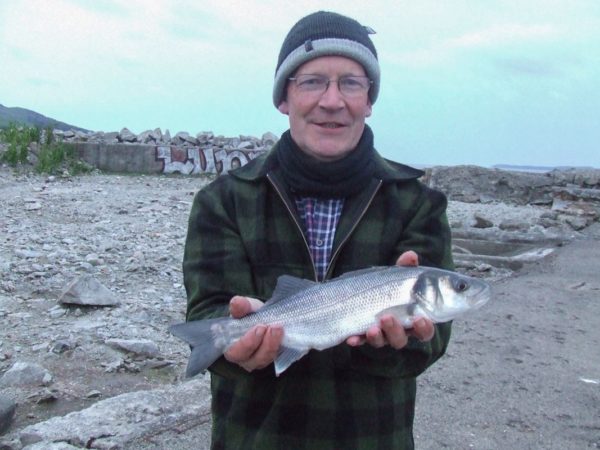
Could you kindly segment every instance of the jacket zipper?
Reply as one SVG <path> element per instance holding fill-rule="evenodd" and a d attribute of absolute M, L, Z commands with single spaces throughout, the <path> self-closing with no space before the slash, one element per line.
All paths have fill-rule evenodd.
<path fill-rule="evenodd" d="M 281 199 L 287 209 L 289 214 L 301 235 L 310 259 L 314 277 L 315 281 L 318 282 L 318 278 L 316 266 L 313 259 L 309 244 L 305 236 L 303 229 L 301 225 L 298 221 L 293 211 L 280 190 L 275 181 L 271 178 L 270 174 L 266 174 L 267 178 Z"/>
<path fill-rule="evenodd" d="M 325 280 L 329 279 L 330 273 L 332 270 L 335 262 L 341 250 L 352 234 L 366 213 L 366 212 L 372 203 L 375 196 L 379 190 L 383 182 L 380 178 L 379 182 L 361 213 L 358 218 L 354 223 L 352 227 L 346 235 L 330 258 L 330 262 L 325 273 L 324 281 Z"/>

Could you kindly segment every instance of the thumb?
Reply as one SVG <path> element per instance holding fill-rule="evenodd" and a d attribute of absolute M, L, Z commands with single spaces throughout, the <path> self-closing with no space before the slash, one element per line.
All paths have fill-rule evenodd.
<path fill-rule="evenodd" d="M 230 315 L 235 318 L 240 318 L 245 316 L 256 311 L 261 308 L 264 304 L 259 300 L 254 298 L 242 296 L 235 296 L 230 300 L 229 307 Z"/>
<path fill-rule="evenodd" d="M 401 254 L 399 258 L 397 259 L 396 264 L 398 266 L 418 266 L 419 264 L 419 259 L 417 253 L 411 250 L 410 250 Z"/>

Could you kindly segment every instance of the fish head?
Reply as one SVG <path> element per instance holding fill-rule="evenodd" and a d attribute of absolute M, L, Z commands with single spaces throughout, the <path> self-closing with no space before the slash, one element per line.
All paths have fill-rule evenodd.
<path fill-rule="evenodd" d="M 413 294 L 421 311 L 434 322 L 446 322 L 469 311 L 476 309 L 488 302 L 491 296 L 491 292 L 489 284 L 482 280 L 457 273 L 443 270 L 432 269 L 424 272 L 419 276 L 413 288 Z"/>

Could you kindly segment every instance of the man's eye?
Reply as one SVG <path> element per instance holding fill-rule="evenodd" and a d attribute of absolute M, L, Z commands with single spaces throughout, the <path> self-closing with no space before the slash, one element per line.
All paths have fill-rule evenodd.
<path fill-rule="evenodd" d="M 350 88 L 361 88 L 363 85 L 360 80 L 352 78 L 342 78 L 340 81 L 341 85 Z"/>
<path fill-rule="evenodd" d="M 312 78 L 308 78 L 301 80 L 300 84 L 306 86 L 319 86 L 323 84 L 323 79 L 318 77 L 310 77 Z"/>

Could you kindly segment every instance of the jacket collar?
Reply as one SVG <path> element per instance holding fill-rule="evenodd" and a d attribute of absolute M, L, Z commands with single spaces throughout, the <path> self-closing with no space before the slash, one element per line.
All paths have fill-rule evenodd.
<path fill-rule="evenodd" d="M 269 172 L 278 168 L 277 158 L 275 154 L 279 145 L 279 141 L 267 152 L 254 159 L 245 165 L 228 173 L 239 180 L 251 181 L 256 181 L 266 176 Z M 416 179 L 424 175 L 424 172 L 409 166 L 391 161 L 384 158 L 376 151 L 374 151 L 375 165 L 376 165 L 375 176 L 384 182 L 405 181 Z"/>

